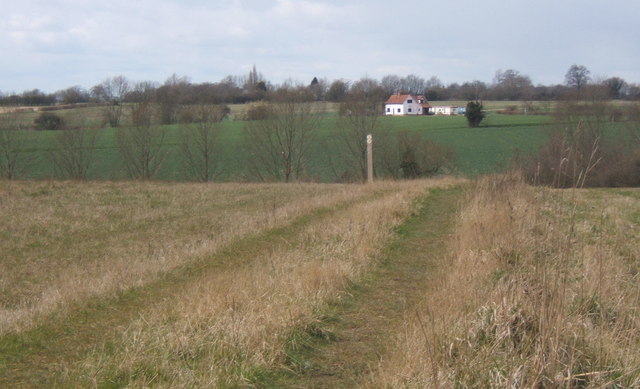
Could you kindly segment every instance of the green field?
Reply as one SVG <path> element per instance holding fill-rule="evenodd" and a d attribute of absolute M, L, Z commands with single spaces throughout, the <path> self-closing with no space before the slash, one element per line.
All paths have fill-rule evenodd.
<path fill-rule="evenodd" d="M 394 133 L 403 130 L 420 133 L 424 138 L 452 147 L 455 153 L 454 173 L 466 176 L 472 176 L 504 170 L 508 165 L 516 149 L 526 153 L 534 150 L 545 140 L 549 117 L 540 115 L 505 115 L 489 112 L 481 127 L 476 129 L 468 128 L 464 117 L 435 117 L 431 116 L 409 117 L 380 117 L 380 130 Z M 310 181 L 329 182 L 337 180 L 336 176 L 348 169 L 343 163 L 334 142 L 338 117 L 332 109 L 324 117 L 305 164 L 305 179 Z M 225 120 L 221 136 L 222 150 L 219 181 L 235 181 L 248 179 L 245 167 L 246 156 L 242 146 L 242 133 L 246 122 L 236 119 L 239 115 L 235 107 L 230 120 Z M 120 161 L 114 129 L 104 128 L 101 132 L 92 166 L 89 173 L 89 180 L 115 180 L 128 178 L 126 172 Z M 21 177 L 28 179 L 47 179 L 55 177 L 53 167 L 49 157 L 54 147 L 56 131 L 43 132 L 29 132 L 24 151 L 30 164 Z M 183 181 L 188 179 L 181 162 L 178 131 L 181 125 L 160 126 L 166 132 L 165 145 L 168 155 L 157 175 L 156 179 Z M 93 124 L 97 120 L 95 108 L 87 108 L 77 112 L 62 112 L 61 116 L 67 116 L 74 126 L 81 127 L 85 123 Z M 35 113 L 24 114 L 26 121 L 32 121 Z M 84 114 L 86 118 L 78 120 Z"/>

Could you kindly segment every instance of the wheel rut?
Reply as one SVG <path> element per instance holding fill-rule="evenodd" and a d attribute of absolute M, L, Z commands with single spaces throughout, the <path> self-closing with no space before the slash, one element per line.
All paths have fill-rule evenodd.
<path fill-rule="evenodd" d="M 295 373 L 292 379 L 277 385 L 298 388 L 344 388 L 360 386 L 377 365 L 392 341 L 393 335 L 399 331 L 405 315 L 411 315 L 413 304 L 425 295 L 429 284 L 429 278 L 434 276 L 440 258 L 446 254 L 446 240 L 453 228 L 455 217 L 463 192 L 462 186 L 446 189 L 433 189 L 423 198 L 420 210 L 398 229 L 396 238 L 383 256 L 378 267 L 356 285 L 350 287 L 350 295 L 333 308 L 331 315 L 334 319 L 323 324 L 322 332 L 332 334 L 333 341 L 315 341 L 308 350 L 295 357 Z"/>

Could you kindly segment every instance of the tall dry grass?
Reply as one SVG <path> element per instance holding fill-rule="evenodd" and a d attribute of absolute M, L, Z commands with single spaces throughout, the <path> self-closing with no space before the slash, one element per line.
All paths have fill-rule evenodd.
<path fill-rule="evenodd" d="M 460 214 L 456 233 L 450 244 L 451 256 L 442 259 L 440 271 L 433 279 L 421 305 L 408 312 L 403 332 L 398 334 L 397 343 L 365 386 L 378 387 L 510 387 L 515 388 L 546 387 L 640 387 L 640 191 L 584 190 L 553 190 L 526 186 L 516 174 L 481 179 L 469 195 L 469 199 Z"/>
<path fill-rule="evenodd" d="M 319 218 L 287 238 L 273 251 L 257 253 L 247 264 L 204 275 L 171 299 L 159 302 L 128 327 L 119 339 L 107 347 L 99 347 L 82 362 L 78 370 L 70 371 L 65 378 L 65 384 L 93 385 L 116 380 L 135 387 L 238 387 L 260 381 L 261 372 L 277 370 L 285 365 L 286 349 L 295 339 L 291 333 L 312 329 L 318 312 L 328 301 L 339 297 L 347 282 L 357 280 L 371 265 L 392 234 L 393 227 L 402 222 L 416 207 L 415 199 L 430 186 L 449 184 L 453 181 L 413 181 L 415 182 L 382 184 L 394 189 L 382 197 L 371 198 L 329 215 Z"/>
<path fill-rule="evenodd" d="M 331 207 L 386 188 L 382 186 L 296 185 L 138 183 L 14 182 L 0 181 L 0 334 L 28 329 L 46 315 L 93 296 L 103 296 L 147 283 L 162 273 L 214 253 L 239 238 L 288 223 L 295 218 L 323 207 Z"/>

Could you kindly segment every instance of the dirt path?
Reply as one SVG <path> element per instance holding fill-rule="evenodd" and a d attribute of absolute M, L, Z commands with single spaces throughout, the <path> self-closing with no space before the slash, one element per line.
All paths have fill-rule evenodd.
<path fill-rule="evenodd" d="M 378 363 L 392 337 L 399 329 L 404 315 L 412 312 L 412 305 L 425 293 L 429 278 L 434 275 L 435 259 L 445 254 L 445 239 L 451 231 L 462 192 L 460 186 L 452 189 L 435 189 L 424 199 L 421 210 L 398 230 L 398 238 L 389 249 L 379 267 L 363 283 L 352 288 L 350 297 L 331 314 L 338 318 L 322 328 L 322 332 L 335 335 L 335 340 L 325 343 L 318 341 L 308 350 L 295 357 L 298 375 L 282 385 L 297 388 L 344 388 L 357 386 Z"/>

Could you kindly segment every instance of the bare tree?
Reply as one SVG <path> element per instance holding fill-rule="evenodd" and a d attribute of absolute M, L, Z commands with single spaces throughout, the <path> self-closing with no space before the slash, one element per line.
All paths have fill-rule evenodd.
<path fill-rule="evenodd" d="M 578 65 L 574 64 L 568 70 L 565 76 L 565 81 L 566 85 L 572 88 L 579 90 L 583 88 L 589 82 L 590 78 L 590 71 L 586 67 L 582 65 Z"/>
<path fill-rule="evenodd" d="M 69 127 L 56 134 L 54 141 L 54 150 L 51 152 L 50 157 L 54 168 L 54 172 L 58 177 L 79 180 L 87 180 L 90 168 L 94 161 L 96 146 L 100 133 L 98 129 L 86 128 L 73 128 Z"/>
<path fill-rule="evenodd" d="M 219 142 L 219 136 L 222 129 L 222 120 L 227 113 L 226 106 L 221 107 L 203 104 L 201 104 L 195 108 L 194 124 L 189 127 L 183 127 L 180 132 L 181 144 L 181 150 L 185 166 L 190 175 L 197 179 L 198 181 L 207 182 L 212 180 L 218 172 L 218 163 L 221 150 Z"/>
<path fill-rule="evenodd" d="M 533 87 L 530 77 L 522 74 L 518 70 L 508 69 L 504 71 L 500 70 L 496 72 L 494 79 L 493 92 L 493 98 L 499 100 L 513 100 L 528 99 L 532 91 Z"/>
<path fill-rule="evenodd" d="M 402 89 L 402 82 L 399 76 L 393 74 L 389 74 L 382 78 L 380 83 L 385 92 L 386 95 L 391 95 L 391 94 L 403 92 Z"/>
<path fill-rule="evenodd" d="M 9 179 L 15 179 L 22 173 L 28 164 L 29 160 L 24 151 L 26 141 L 25 136 L 26 132 L 22 127 L 14 114 L 7 114 L 0 117 L 0 178 Z"/>
<path fill-rule="evenodd" d="M 188 95 L 188 90 L 190 83 L 188 77 L 179 77 L 175 73 L 169 77 L 161 87 L 157 88 L 155 95 L 156 101 L 159 105 L 160 113 L 160 122 L 163 124 L 173 124 L 178 122 L 178 116 L 179 108 Z"/>
<path fill-rule="evenodd" d="M 135 179 L 146 180 L 153 178 L 169 153 L 164 147 L 165 131 L 153 125 L 152 121 L 154 116 L 153 107 L 150 102 L 143 102 L 132 107 L 132 115 L 133 127 L 119 128 L 116 134 L 118 146 L 124 165 L 130 177 Z"/>
<path fill-rule="evenodd" d="M 380 143 L 378 138 L 379 130 L 379 119 L 383 110 L 383 105 L 376 94 L 372 94 L 360 91 L 350 93 L 345 101 L 341 105 L 336 133 L 333 139 L 338 143 L 334 148 L 344 150 L 340 154 L 342 158 L 342 163 L 346 170 L 342 172 L 336 170 L 334 165 L 334 174 L 344 179 L 354 176 L 361 180 L 367 180 L 367 147 L 366 138 L 370 133 L 374 138 L 374 156 L 378 155 L 377 150 Z M 352 173 L 354 166 L 356 173 Z"/>
<path fill-rule="evenodd" d="M 344 98 L 349 88 L 348 82 L 343 80 L 336 80 L 331 83 L 328 89 L 325 97 L 327 101 L 337 102 L 341 102 Z"/>
<path fill-rule="evenodd" d="M 261 180 L 283 180 L 287 182 L 300 179 L 304 171 L 304 164 L 312 141 L 320 123 L 320 113 L 314 109 L 314 105 L 306 101 L 307 97 L 302 91 L 293 90 L 269 106 L 269 117 L 264 120 L 250 122 L 245 126 L 244 133 L 245 147 L 247 151 L 247 166 L 250 174 Z"/>
<path fill-rule="evenodd" d="M 129 81 L 123 76 L 117 76 L 115 77 L 106 79 L 100 84 L 93 87 L 91 91 L 92 96 L 97 100 L 105 104 L 105 108 L 104 115 L 110 126 L 115 128 L 120 126 L 123 114 L 123 101 L 130 89 Z"/>

